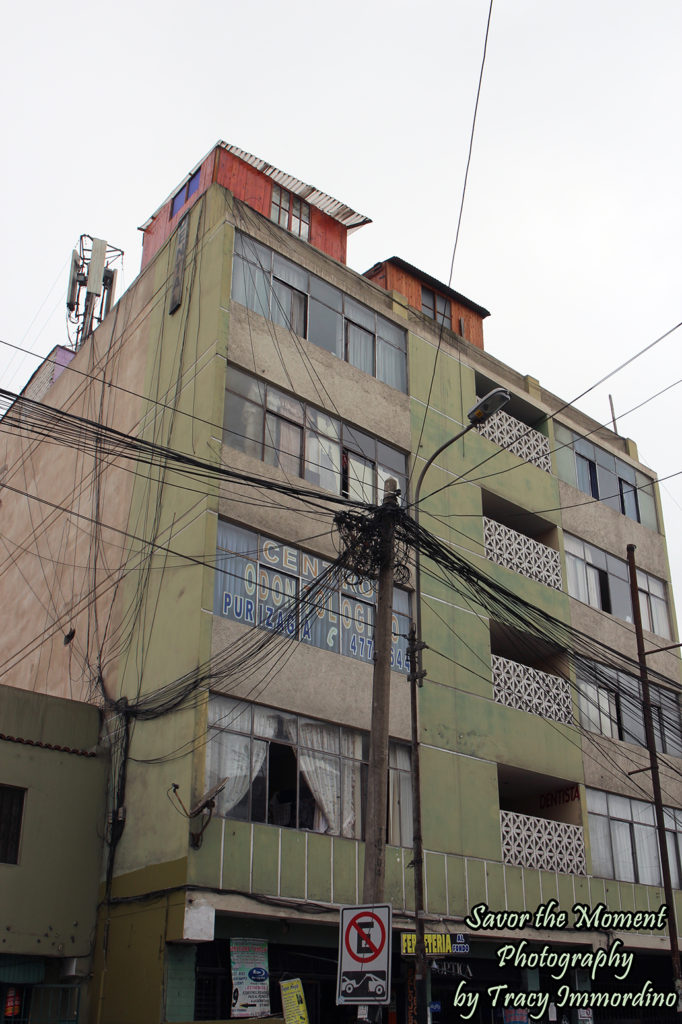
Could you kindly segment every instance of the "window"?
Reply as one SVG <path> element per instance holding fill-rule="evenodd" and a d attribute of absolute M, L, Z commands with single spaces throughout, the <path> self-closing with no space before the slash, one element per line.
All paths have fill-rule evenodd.
<path fill-rule="evenodd" d="M 637 579 L 642 625 L 644 629 L 671 640 L 670 623 L 668 613 L 665 585 L 662 581 L 641 570 L 637 570 Z"/>
<path fill-rule="evenodd" d="M 198 190 L 200 181 L 200 169 L 194 173 L 173 198 L 171 208 L 171 219 L 175 217 L 192 195 Z"/>
<path fill-rule="evenodd" d="M 25 789 L 12 786 L 0 785 L 0 863 L 14 864 L 18 863 L 19 846 L 23 813 Z"/>
<path fill-rule="evenodd" d="M 576 453 L 576 464 L 578 488 L 595 499 L 599 500 L 599 493 L 597 471 L 595 462 Z"/>
<path fill-rule="evenodd" d="M 219 520 L 213 613 L 252 626 L 282 633 L 291 638 L 318 648 L 372 664 L 374 649 L 374 609 L 376 602 L 376 585 L 367 579 L 359 583 L 333 577 L 325 586 L 323 577 L 330 564 L 323 559 L 241 527 Z M 407 674 L 407 638 L 409 631 L 409 599 L 406 591 L 394 587 L 393 598 L 391 667 Z"/>
<path fill-rule="evenodd" d="M 427 316 L 448 328 L 452 330 L 451 304 L 450 300 L 423 286 L 422 287 L 422 312 Z"/>
<path fill-rule="evenodd" d="M 368 374 L 403 392 L 407 390 L 406 367 L 406 331 L 324 281 L 252 239 L 238 232 L 235 236 L 235 251 L 232 282 L 232 298 L 253 311 L 279 324 Z"/>
<path fill-rule="evenodd" d="M 567 569 L 568 591 L 571 596 L 628 622 L 633 622 L 628 567 L 627 562 L 599 549 L 568 534 L 564 534 Z M 665 582 L 641 570 L 636 571 L 643 628 L 669 640 L 671 636 Z"/>
<path fill-rule="evenodd" d="M 248 374 L 231 366 L 228 370 L 223 437 L 225 443 L 295 476 L 328 490 L 362 502 L 379 503 L 383 498 L 385 480 L 391 476 L 395 477 L 404 497 L 406 486 L 406 456 L 398 450 Z"/>
<path fill-rule="evenodd" d="M 661 872 L 653 804 L 588 788 L 586 792 L 593 872 L 596 876 L 653 885 L 661 885 Z M 682 875 L 680 870 L 682 849 L 682 811 L 664 807 L 664 819 L 673 888 L 679 888 Z"/>
<path fill-rule="evenodd" d="M 605 666 L 593 663 L 580 666 L 577 673 L 577 682 L 580 722 L 584 728 L 612 738 L 646 746 L 641 684 L 640 680 L 628 674 Z M 650 683 L 650 697 L 656 750 L 682 758 L 682 731 L 679 705 L 676 694 L 664 688 Z"/>
<path fill-rule="evenodd" d="M 209 737 L 207 755 L 207 785 L 212 785 L 226 777 L 228 781 L 218 797 L 216 813 L 225 817 L 360 839 L 364 838 L 364 819 L 369 737 L 366 733 L 327 722 L 212 694 L 209 703 Z M 388 843 L 399 846 L 412 846 L 412 808 L 409 745 L 391 741 L 389 749 Z"/>
<path fill-rule="evenodd" d="M 309 237 L 310 219 L 310 205 L 277 184 L 273 184 L 270 219 L 306 241 Z"/>
<path fill-rule="evenodd" d="M 559 477 L 595 499 L 601 501 L 622 514 L 656 531 L 658 526 L 652 479 L 629 464 L 613 455 L 556 421 L 554 427 L 556 442 L 556 461 Z"/>

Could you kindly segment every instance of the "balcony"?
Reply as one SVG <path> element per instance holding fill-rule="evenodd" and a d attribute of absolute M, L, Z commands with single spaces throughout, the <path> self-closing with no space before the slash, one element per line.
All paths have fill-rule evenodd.
<path fill-rule="evenodd" d="M 586 875 L 584 836 L 581 826 L 509 811 L 501 810 L 502 859 L 505 864 L 570 874 Z"/>
<path fill-rule="evenodd" d="M 541 433 L 503 410 L 499 410 L 479 429 L 479 433 L 494 443 L 548 473 L 552 471 L 549 439 Z"/>
<path fill-rule="evenodd" d="M 483 517 L 485 554 L 487 558 L 499 565 L 558 590 L 562 590 L 561 562 L 559 552 L 484 515 Z"/>
<path fill-rule="evenodd" d="M 565 679 L 493 654 L 491 658 L 492 665 L 493 693 L 495 701 L 506 706 L 528 712 L 567 725 L 574 725 L 573 718 L 570 683 Z"/>

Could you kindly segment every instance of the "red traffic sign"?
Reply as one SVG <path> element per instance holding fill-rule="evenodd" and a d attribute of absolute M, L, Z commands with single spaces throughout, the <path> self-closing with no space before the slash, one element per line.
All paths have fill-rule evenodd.
<path fill-rule="evenodd" d="M 340 908 L 339 927 L 339 959 L 337 981 L 337 1004 L 376 1004 L 387 1005 L 390 1001 L 391 979 L 391 963 L 392 909 L 390 904 L 372 904 L 361 906 L 344 906 Z"/>
<path fill-rule="evenodd" d="M 381 956 L 384 950 L 386 939 L 386 930 L 383 922 L 379 916 L 372 911 L 361 911 L 352 917 L 345 928 L 344 941 L 346 951 L 354 961 L 363 964 L 371 963 Z M 374 927 L 378 925 L 378 934 Z"/>

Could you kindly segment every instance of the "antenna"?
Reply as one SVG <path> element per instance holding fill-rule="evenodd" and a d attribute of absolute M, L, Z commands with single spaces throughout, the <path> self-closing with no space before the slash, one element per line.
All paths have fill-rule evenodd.
<path fill-rule="evenodd" d="M 69 312 L 68 323 L 76 325 L 76 339 L 72 346 L 77 351 L 87 338 L 109 312 L 114 304 L 117 270 L 114 265 L 124 256 L 123 251 L 109 244 L 104 240 L 81 234 L 78 250 L 74 249 L 72 253 L 66 304 Z M 85 287 L 85 296 L 81 307 L 81 295 Z"/>

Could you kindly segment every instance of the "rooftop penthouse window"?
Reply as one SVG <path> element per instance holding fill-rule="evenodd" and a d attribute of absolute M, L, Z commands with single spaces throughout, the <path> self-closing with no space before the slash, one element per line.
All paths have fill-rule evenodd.
<path fill-rule="evenodd" d="M 173 198 L 171 208 L 171 219 L 175 217 L 189 199 L 199 188 L 200 176 L 200 169 L 194 173 Z"/>
<path fill-rule="evenodd" d="M 438 324 L 446 327 L 452 329 L 451 305 L 450 300 L 436 293 L 432 290 L 422 286 L 422 313 L 432 319 L 436 320 Z"/>
<path fill-rule="evenodd" d="M 299 237 L 307 241 L 309 237 L 310 219 L 310 205 L 277 184 L 273 184 L 270 219 Z"/>

